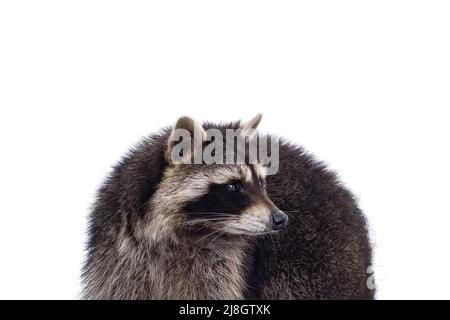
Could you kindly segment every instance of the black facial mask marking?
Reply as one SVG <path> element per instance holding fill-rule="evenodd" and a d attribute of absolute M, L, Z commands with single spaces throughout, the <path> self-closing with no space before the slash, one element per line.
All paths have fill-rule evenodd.
<path fill-rule="evenodd" d="M 228 184 L 214 184 L 210 185 L 208 193 L 201 197 L 193 201 L 186 204 L 182 211 L 183 213 L 187 214 L 190 219 L 203 218 L 209 218 L 213 214 L 217 215 L 221 213 L 230 214 L 235 214 L 237 215 L 244 211 L 250 204 L 250 198 L 246 191 L 244 190 L 240 192 L 230 192 L 229 188 Z"/>

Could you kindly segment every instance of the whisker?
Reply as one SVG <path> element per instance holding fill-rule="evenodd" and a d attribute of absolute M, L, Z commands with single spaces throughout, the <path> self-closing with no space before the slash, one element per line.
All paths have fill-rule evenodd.
<path fill-rule="evenodd" d="M 253 236 L 256 235 L 263 235 L 275 233 L 279 233 L 281 231 L 279 230 L 273 230 L 257 232 L 252 232 L 244 229 L 240 229 L 240 228 L 237 230 L 243 231 L 245 234 Z"/>
<path fill-rule="evenodd" d="M 207 217 L 203 218 L 199 217 L 200 218 L 195 218 L 195 220 L 188 220 L 191 221 L 200 221 L 204 220 L 206 221 L 217 220 L 237 220 L 237 218 L 235 217 L 210 217 L 212 218 Z"/>
<path fill-rule="evenodd" d="M 226 217 L 222 218 L 211 218 L 197 219 L 189 221 L 184 222 L 183 224 L 188 225 L 199 224 L 203 222 L 208 222 L 213 221 L 213 222 L 238 221 L 236 220 L 238 219 L 229 217 Z"/>
<path fill-rule="evenodd" d="M 180 214 L 193 215 L 212 215 L 229 216 L 238 216 L 235 214 L 226 213 L 218 212 L 185 212 Z"/>
<path fill-rule="evenodd" d="M 258 226 L 265 225 L 264 221 L 257 221 L 248 220 L 244 221 L 244 223 L 252 226 Z"/>
<path fill-rule="evenodd" d="M 213 242 L 220 236 L 224 234 L 224 232 L 221 232 L 210 241 Z"/>
<path fill-rule="evenodd" d="M 229 226 L 225 226 L 225 227 L 214 231 L 203 237 L 196 241 L 197 242 L 198 242 L 212 235 L 217 233 L 218 232 L 225 231 L 228 227 Z"/>

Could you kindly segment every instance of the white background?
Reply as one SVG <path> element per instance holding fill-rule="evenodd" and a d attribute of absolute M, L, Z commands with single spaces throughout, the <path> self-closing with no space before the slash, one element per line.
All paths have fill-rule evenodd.
<path fill-rule="evenodd" d="M 77 298 L 85 237 L 86 217 L 95 191 L 112 164 L 139 138 L 172 123 L 181 115 L 190 115 L 200 120 L 224 121 L 250 118 L 258 112 L 264 112 L 261 130 L 282 135 L 304 146 L 339 172 L 346 184 L 359 197 L 361 206 L 369 218 L 375 247 L 375 266 L 379 298 L 449 298 L 450 240 L 449 170 L 450 44 L 450 5 L 448 1 L 229 1 L 18 1 L 0 2 L 0 298 Z"/>

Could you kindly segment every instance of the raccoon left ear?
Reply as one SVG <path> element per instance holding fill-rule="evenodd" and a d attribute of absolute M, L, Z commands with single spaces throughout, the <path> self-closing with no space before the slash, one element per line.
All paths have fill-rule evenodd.
<path fill-rule="evenodd" d="M 178 119 L 169 137 L 166 155 L 166 159 L 171 163 L 176 164 L 186 164 L 193 163 L 194 159 L 195 153 L 201 150 L 202 143 L 206 136 L 206 132 L 201 123 L 187 116 L 183 116 Z M 200 150 L 196 149 L 200 148 Z"/>
<path fill-rule="evenodd" d="M 240 125 L 241 133 L 243 136 L 249 139 L 253 137 L 255 135 L 255 131 L 259 124 L 262 118 L 262 113 L 258 113 L 254 118 L 248 121 L 243 123 Z"/>

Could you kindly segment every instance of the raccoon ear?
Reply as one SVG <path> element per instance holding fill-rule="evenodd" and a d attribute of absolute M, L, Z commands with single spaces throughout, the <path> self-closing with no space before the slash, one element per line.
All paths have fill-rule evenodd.
<path fill-rule="evenodd" d="M 246 139 L 250 139 L 254 136 L 256 132 L 256 128 L 257 128 L 262 118 L 262 113 L 258 113 L 254 118 L 248 121 L 243 123 L 240 125 L 241 133 Z"/>
<path fill-rule="evenodd" d="M 193 159 L 196 152 L 202 152 L 202 143 L 206 136 L 206 131 L 200 123 L 190 117 L 184 116 L 178 119 L 169 136 L 166 155 L 166 159 L 169 163 L 178 164 L 189 164 L 193 163 Z"/>

